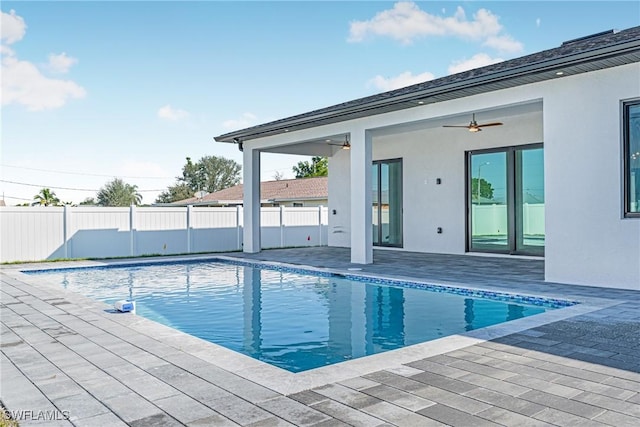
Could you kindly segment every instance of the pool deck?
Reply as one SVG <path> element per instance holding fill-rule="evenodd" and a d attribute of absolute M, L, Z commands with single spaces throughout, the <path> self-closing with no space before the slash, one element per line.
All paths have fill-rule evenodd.
<path fill-rule="evenodd" d="M 324 270 L 361 273 L 371 275 L 567 299 L 581 301 L 579 305 L 440 340 L 296 374 L 289 373 L 135 315 L 114 313 L 108 306 L 20 272 L 26 265 L 2 266 L 0 297 L 0 400 L 20 421 L 20 425 L 74 426 L 224 426 L 228 425 L 259 426 L 297 425 L 304 426 L 421 426 L 442 425 L 465 426 L 503 425 L 612 426 L 640 426 L 640 292 L 543 283 L 543 260 L 484 256 L 423 254 L 376 249 L 373 265 L 350 265 L 348 249 L 323 247 L 303 249 L 277 249 L 254 254 L 230 253 L 223 256 L 309 266 Z M 30 264 L 37 268 L 114 263 L 119 261 Z"/>

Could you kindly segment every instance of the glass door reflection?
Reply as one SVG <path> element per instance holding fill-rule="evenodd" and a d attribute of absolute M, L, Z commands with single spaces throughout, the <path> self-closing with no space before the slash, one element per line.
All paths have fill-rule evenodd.
<path fill-rule="evenodd" d="M 544 255 L 545 235 L 545 219 L 544 202 L 545 198 L 544 185 L 544 169 L 543 148 L 538 149 L 516 150 L 515 154 L 516 158 L 515 165 L 516 198 L 515 202 L 516 212 L 516 251 L 538 255 Z"/>

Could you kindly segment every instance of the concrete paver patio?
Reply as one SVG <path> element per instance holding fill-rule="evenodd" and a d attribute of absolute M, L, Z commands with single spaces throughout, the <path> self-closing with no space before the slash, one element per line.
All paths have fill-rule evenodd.
<path fill-rule="evenodd" d="M 445 283 L 578 300 L 582 304 L 466 334 L 294 375 L 137 316 L 109 312 L 107 306 L 19 272 L 25 266 L 3 266 L 0 299 L 0 397 L 4 406 L 25 425 L 130 426 L 211 425 L 274 426 L 278 425 L 325 426 L 380 426 L 579 425 L 640 426 L 640 292 L 543 283 L 543 260 L 425 254 L 377 250 L 372 266 L 350 265 L 348 249 L 324 248 L 268 250 L 257 254 L 225 254 L 234 257 L 307 265 L 344 272 L 347 268 L 361 268 L 364 274 Z"/>

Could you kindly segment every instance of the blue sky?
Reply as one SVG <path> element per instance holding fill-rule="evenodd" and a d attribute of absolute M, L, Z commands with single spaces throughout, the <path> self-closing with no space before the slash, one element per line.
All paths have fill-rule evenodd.
<path fill-rule="evenodd" d="M 640 25 L 640 2 L 552 1 L 501 1 L 385 2 L 381 1 L 139 2 L 2 2 L 2 140 L 0 189 L 8 205 L 30 201 L 43 185 L 52 188 L 63 201 L 81 202 L 114 177 L 121 177 L 128 183 L 137 185 L 146 203 L 152 203 L 159 191 L 174 183 L 188 155 L 195 160 L 206 155 L 223 156 L 241 162 L 241 153 L 232 145 L 212 142 L 219 134 L 425 80 L 559 46 L 563 41 L 611 29 L 623 29 Z M 270 180 L 277 171 L 292 179 L 291 167 L 307 157 L 263 155 L 262 180 Z"/>

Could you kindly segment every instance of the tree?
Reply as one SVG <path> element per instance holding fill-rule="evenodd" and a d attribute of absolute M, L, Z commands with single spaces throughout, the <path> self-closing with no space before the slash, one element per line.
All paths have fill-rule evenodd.
<path fill-rule="evenodd" d="M 314 156 L 311 160 L 311 164 L 307 161 L 302 162 L 298 162 L 297 166 L 292 167 L 297 179 L 298 178 L 315 177 L 324 176 L 328 176 L 328 159 L 324 157 Z"/>
<path fill-rule="evenodd" d="M 480 198 L 489 199 L 489 200 L 493 199 L 493 195 L 494 191 L 491 184 L 483 178 L 481 178 L 480 183 L 479 194 Z M 478 198 L 478 178 L 472 178 L 471 193 L 472 199 L 477 200 Z"/>
<path fill-rule="evenodd" d="M 190 186 L 184 183 L 180 183 L 173 186 L 169 186 L 167 190 L 162 192 L 157 198 L 155 202 L 158 203 L 170 203 L 181 200 L 187 199 L 193 197 L 195 193 L 192 191 Z"/>
<path fill-rule="evenodd" d="M 186 157 L 186 163 L 183 167 L 181 177 L 177 177 L 177 181 L 175 185 L 171 186 L 156 199 L 156 203 L 168 203 L 193 197 L 196 192 L 203 191 L 210 193 L 214 192 L 237 185 L 240 181 L 240 177 L 241 165 L 233 160 L 222 157 L 214 156 L 205 156 L 195 163 L 193 163 L 190 157 Z"/>
<path fill-rule="evenodd" d="M 97 203 L 102 206 L 123 207 L 133 205 L 139 205 L 142 200 L 142 196 L 137 191 L 137 186 L 128 184 L 118 178 L 116 178 L 100 189 L 97 195 Z"/>
<path fill-rule="evenodd" d="M 84 201 L 80 202 L 80 204 L 78 205 L 85 206 L 94 206 L 97 204 L 94 198 L 92 197 L 86 197 Z"/>
<path fill-rule="evenodd" d="M 276 182 L 277 181 L 284 179 L 284 174 L 279 171 L 276 171 L 273 176 L 273 178 Z"/>
<path fill-rule="evenodd" d="M 34 202 L 31 204 L 34 206 L 38 205 L 43 206 L 56 206 L 60 205 L 60 200 L 55 194 L 55 192 L 53 192 L 48 188 L 42 188 L 38 194 L 34 196 Z"/>

